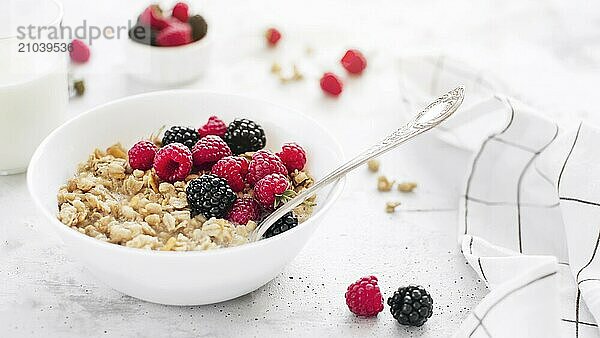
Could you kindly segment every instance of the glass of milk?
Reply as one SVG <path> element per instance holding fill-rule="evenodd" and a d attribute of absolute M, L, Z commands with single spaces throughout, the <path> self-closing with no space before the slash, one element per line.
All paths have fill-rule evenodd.
<path fill-rule="evenodd" d="M 56 50 L 41 52 L 49 47 L 48 43 L 66 43 L 50 36 L 46 29 L 39 35 L 36 27 L 60 27 L 62 19 L 62 5 L 55 0 L 2 0 L 2 10 L 0 10 L 0 175 L 8 175 L 24 172 L 35 149 L 43 139 L 47 135 L 64 120 L 68 99 L 67 64 L 67 51 L 61 51 L 60 45 Z M 31 25 L 36 36 L 28 34 L 26 28 Z M 46 43 L 45 47 L 39 46 Z"/>

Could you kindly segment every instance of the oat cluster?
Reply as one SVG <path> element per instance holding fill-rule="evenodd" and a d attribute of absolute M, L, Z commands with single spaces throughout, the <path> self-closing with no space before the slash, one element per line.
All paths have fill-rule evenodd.
<path fill-rule="evenodd" d="M 168 251 L 181 251 L 204 250 L 241 245 L 247 243 L 251 233 L 257 226 L 255 222 L 251 221 L 244 225 L 235 225 L 224 219 L 207 219 L 201 215 L 193 217 L 190 212 L 185 191 L 188 182 L 199 175 L 189 175 L 185 180 L 172 183 L 160 182 L 152 169 L 145 171 L 131 169 L 128 164 L 126 151 L 118 144 L 104 151 L 97 149 L 82 163 L 78 167 L 76 174 L 60 188 L 57 196 L 59 209 L 58 218 L 64 224 L 82 233 L 103 241 L 134 248 Z M 312 176 L 303 171 L 291 174 L 294 191 L 299 192 L 313 184 Z M 314 197 L 294 210 L 300 222 L 304 221 L 313 213 Z"/>
<path fill-rule="evenodd" d="M 417 187 L 417 183 L 413 182 L 406 182 L 396 183 L 396 181 L 388 179 L 388 177 L 384 175 L 377 176 L 377 190 L 381 192 L 390 192 L 393 188 L 395 184 L 398 191 L 402 193 L 412 193 Z M 377 173 L 380 168 L 380 161 L 376 159 L 372 159 L 367 162 L 367 167 L 369 171 L 373 173 Z M 388 213 L 394 213 L 397 207 L 401 205 L 401 202 L 397 201 L 390 201 L 385 204 L 385 208 L 384 210 Z"/>

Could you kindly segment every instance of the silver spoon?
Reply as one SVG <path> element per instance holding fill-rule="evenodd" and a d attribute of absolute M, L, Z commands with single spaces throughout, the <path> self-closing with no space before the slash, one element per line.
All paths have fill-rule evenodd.
<path fill-rule="evenodd" d="M 425 132 L 436 126 L 454 113 L 461 104 L 464 97 L 464 86 L 459 86 L 440 97 L 431 103 L 406 124 L 389 135 L 384 139 L 359 155 L 334 170 L 309 188 L 301 192 L 295 197 L 284 204 L 263 220 L 254 231 L 250 237 L 251 242 L 259 240 L 264 234 L 276 221 L 302 203 L 309 197 L 325 186 L 333 182 L 339 178 L 373 158 L 384 153 Z"/>

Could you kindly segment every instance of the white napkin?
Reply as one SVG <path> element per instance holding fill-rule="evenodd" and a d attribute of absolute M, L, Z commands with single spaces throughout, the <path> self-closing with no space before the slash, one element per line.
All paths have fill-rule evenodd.
<path fill-rule="evenodd" d="M 485 81 L 473 81 L 483 75 L 428 61 L 417 63 L 421 75 L 429 72 L 434 75 L 414 78 L 415 88 L 423 89 L 412 102 L 416 105 L 432 95 L 431 88 L 437 87 L 437 94 L 460 83 L 467 83 L 467 99 L 459 114 L 445 124 L 440 136 L 452 143 L 473 151 L 473 157 L 465 182 L 459 212 L 459 241 L 465 257 L 491 291 L 469 315 L 456 333 L 455 337 L 600 337 L 596 320 L 600 319 L 600 253 L 596 254 L 600 240 L 600 131 L 581 122 L 575 130 L 563 130 L 557 125 L 515 100 L 493 94 L 493 88 L 480 85 Z"/>

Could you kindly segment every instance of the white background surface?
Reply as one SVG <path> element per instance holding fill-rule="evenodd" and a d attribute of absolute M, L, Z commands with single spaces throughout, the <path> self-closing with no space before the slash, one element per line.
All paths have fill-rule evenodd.
<path fill-rule="evenodd" d="M 9 336 L 47 335 L 60 336 L 180 336 L 347 335 L 446 336 L 452 333 L 473 306 L 486 294 L 485 286 L 466 263 L 456 245 L 456 206 L 469 154 L 429 137 L 420 139 L 382 159 L 382 172 L 392 178 L 419 182 L 419 190 L 409 196 L 394 192 L 383 194 L 376 192 L 376 176 L 361 169 L 349 176 L 345 192 L 306 248 L 278 278 L 256 292 L 226 303 L 201 307 L 169 307 L 143 302 L 118 293 L 97 282 L 76 259 L 64 251 L 56 237 L 46 231 L 40 215 L 32 208 L 23 175 L 0 178 L 0 329 Z M 399 57 L 423 53 L 443 53 L 459 58 L 477 68 L 484 68 L 508 84 L 511 93 L 563 122 L 581 116 L 600 123 L 595 104 L 600 76 L 600 7 L 589 2 L 489 1 L 421 1 L 305 1 L 298 3 L 275 1 L 224 1 L 196 2 L 194 6 L 207 16 L 216 41 L 211 69 L 204 79 L 188 87 L 238 93 L 270 100 L 296 109 L 316 118 L 337 136 L 349 157 L 396 127 L 403 119 L 403 100 L 397 66 Z M 420 329 L 405 328 L 394 322 L 387 307 L 376 319 L 356 319 L 347 309 L 342 296 L 347 285 L 367 273 L 378 275 L 385 298 L 396 288 L 407 283 L 421 283 L 432 293 L 436 307 L 433 317 Z M 123 41 L 94 41 L 91 63 L 74 69 L 75 76 L 84 76 L 88 90 L 84 98 L 73 99 L 69 108 L 70 117 L 115 98 L 153 89 L 134 84 L 124 76 Z M 89 25 L 121 24 L 134 17 L 146 2 L 108 0 L 100 2 L 65 0 L 65 25 L 79 25 L 85 18 Z M 346 79 L 345 93 L 337 100 L 324 98 L 318 86 L 318 76 L 329 69 L 343 75 L 337 61 L 348 46 L 363 49 L 370 63 L 364 76 Z M 305 81 L 282 86 L 269 72 L 271 62 L 297 63 L 305 74 Z M 285 35 L 276 51 L 263 47 L 262 31 L 271 24 L 280 27 Z M 402 200 L 401 212 L 391 215 L 383 212 L 385 201 Z M 312 56 L 305 53 L 307 46 L 314 50 Z"/>

